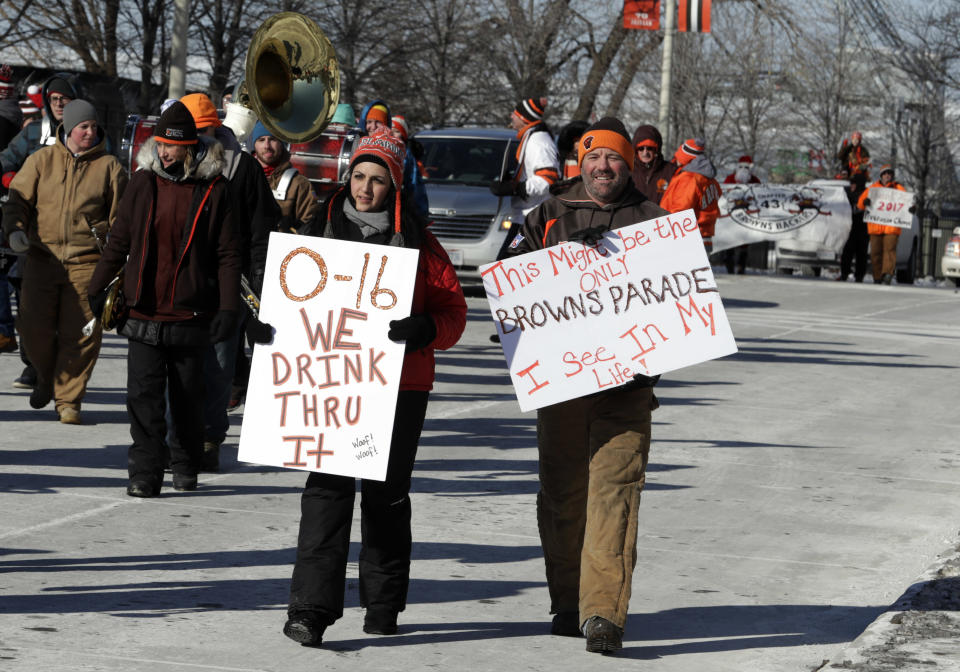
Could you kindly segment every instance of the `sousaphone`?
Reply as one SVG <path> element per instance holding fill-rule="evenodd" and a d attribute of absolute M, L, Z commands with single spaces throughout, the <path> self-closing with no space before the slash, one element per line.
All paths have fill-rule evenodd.
<path fill-rule="evenodd" d="M 247 52 L 244 79 L 238 87 L 234 98 L 236 103 L 252 112 L 273 135 L 287 143 L 304 143 L 316 138 L 330 122 L 338 104 L 340 95 L 340 73 L 334 47 L 316 23 L 304 15 L 294 12 L 280 12 L 267 19 L 255 33 Z"/>

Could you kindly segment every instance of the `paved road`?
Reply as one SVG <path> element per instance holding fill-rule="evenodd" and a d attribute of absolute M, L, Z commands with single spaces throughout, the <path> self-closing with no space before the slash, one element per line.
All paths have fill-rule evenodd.
<path fill-rule="evenodd" d="M 411 600 L 396 637 L 364 636 L 352 561 L 345 617 L 327 631 L 323 650 L 300 648 L 281 635 L 303 474 L 236 463 L 234 446 L 226 449 L 225 473 L 203 477 L 196 493 L 165 492 L 158 500 L 135 500 L 124 496 L 127 434 L 123 397 L 125 343 L 108 339 L 83 412 L 86 426 L 61 426 L 51 410 L 32 411 L 23 391 L 0 390 L 0 512 L 0 668 L 6 671 L 151 670 L 496 670 L 808 671 L 841 652 L 956 539 L 960 481 L 956 448 L 960 423 L 952 412 L 960 349 L 960 296 L 948 289 L 883 287 L 765 276 L 719 276 L 720 289 L 741 350 L 737 355 L 668 375 L 657 389 L 663 405 L 656 413 L 650 472 L 642 504 L 638 562 L 624 651 L 609 659 L 584 652 L 582 640 L 551 637 L 534 510 L 536 475 L 533 417 L 518 412 L 482 299 L 471 299 L 468 330 L 460 346 L 442 356 L 414 480 L 415 544 Z M 0 380 L 9 381 L 20 371 L 15 354 L 0 356 Z"/>

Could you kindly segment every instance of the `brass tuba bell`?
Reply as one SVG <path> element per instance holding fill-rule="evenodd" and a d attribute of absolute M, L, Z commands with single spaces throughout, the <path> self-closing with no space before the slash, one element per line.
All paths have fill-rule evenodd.
<path fill-rule="evenodd" d="M 238 86 L 235 98 L 239 104 L 249 108 L 274 136 L 288 143 L 308 142 L 318 136 L 331 120 L 339 101 L 340 89 L 340 72 L 334 48 L 317 24 L 304 15 L 294 12 L 280 12 L 267 19 L 255 33 L 247 52 L 244 81 Z"/>
<path fill-rule="evenodd" d="M 121 270 L 114 278 L 107 287 L 106 292 L 106 298 L 100 320 L 103 331 L 109 331 L 117 327 L 123 316 L 126 311 L 126 305 L 123 293 L 123 271 Z"/>

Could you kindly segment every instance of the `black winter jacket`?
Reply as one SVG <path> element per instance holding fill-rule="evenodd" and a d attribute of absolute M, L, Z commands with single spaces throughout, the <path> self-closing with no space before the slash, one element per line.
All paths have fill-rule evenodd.
<path fill-rule="evenodd" d="M 201 160 L 184 179 L 194 184 L 190 219 L 184 229 L 174 279 L 173 308 L 195 312 L 198 317 L 208 318 L 217 310 L 240 310 L 240 247 L 225 178 L 220 175 L 223 164 L 223 151 L 219 143 L 202 138 Z M 154 279 L 142 273 L 155 211 L 156 180 L 161 178 L 162 165 L 157 158 L 154 139 L 149 139 L 136 156 L 140 169 L 133 174 L 120 202 L 118 218 L 110 233 L 106 247 L 92 277 L 88 292 L 92 296 L 105 289 L 118 271 L 124 267 L 124 296 L 129 307 L 137 308 L 142 296 L 152 296 Z"/>

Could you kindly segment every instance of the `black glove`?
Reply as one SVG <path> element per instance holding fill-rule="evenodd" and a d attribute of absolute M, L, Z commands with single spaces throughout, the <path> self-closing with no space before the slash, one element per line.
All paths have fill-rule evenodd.
<path fill-rule="evenodd" d="M 270 325 L 261 321 L 255 317 L 251 316 L 246 325 L 246 335 L 249 340 L 254 343 L 265 344 L 271 342 L 273 338 L 273 327 Z"/>
<path fill-rule="evenodd" d="M 436 337 L 437 330 L 433 320 L 428 314 L 416 314 L 402 319 L 389 322 L 388 338 L 395 342 L 406 341 L 406 352 L 421 349 L 431 344 Z"/>
<path fill-rule="evenodd" d="M 603 236 L 609 229 L 605 226 L 601 225 L 578 230 L 572 233 L 568 238 L 569 241 L 581 242 L 586 245 L 594 245 L 602 240 Z"/>
<path fill-rule="evenodd" d="M 633 378 L 633 383 L 638 387 L 645 388 L 649 387 L 650 388 L 654 387 L 660 379 L 660 375 L 652 376 L 652 377 L 641 374 L 635 374 Z"/>
<path fill-rule="evenodd" d="M 108 289 L 104 289 L 94 295 L 88 295 L 88 302 L 91 310 L 95 318 L 99 320 L 102 316 L 105 306 L 108 293 Z"/>
<path fill-rule="evenodd" d="M 509 180 L 501 181 L 497 180 L 490 183 L 489 188 L 494 195 L 501 197 L 511 196 L 517 193 L 518 183 L 514 180 Z"/>
<path fill-rule="evenodd" d="M 226 340 L 237 332 L 239 318 L 238 311 L 232 310 L 220 310 L 214 316 L 210 324 L 210 343 L 216 343 L 221 342 Z"/>
<path fill-rule="evenodd" d="M 915 205 L 911 205 L 908 209 L 908 213 L 913 214 L 916 212 L 916 207 Z"/>
<path fill-rule="evenodd" d="M 869 198 L 865 198 L 867 199 L 864 199 L 863 203 L 865 206 L 869 206 L 871 203 L 871 199 Z"/>

